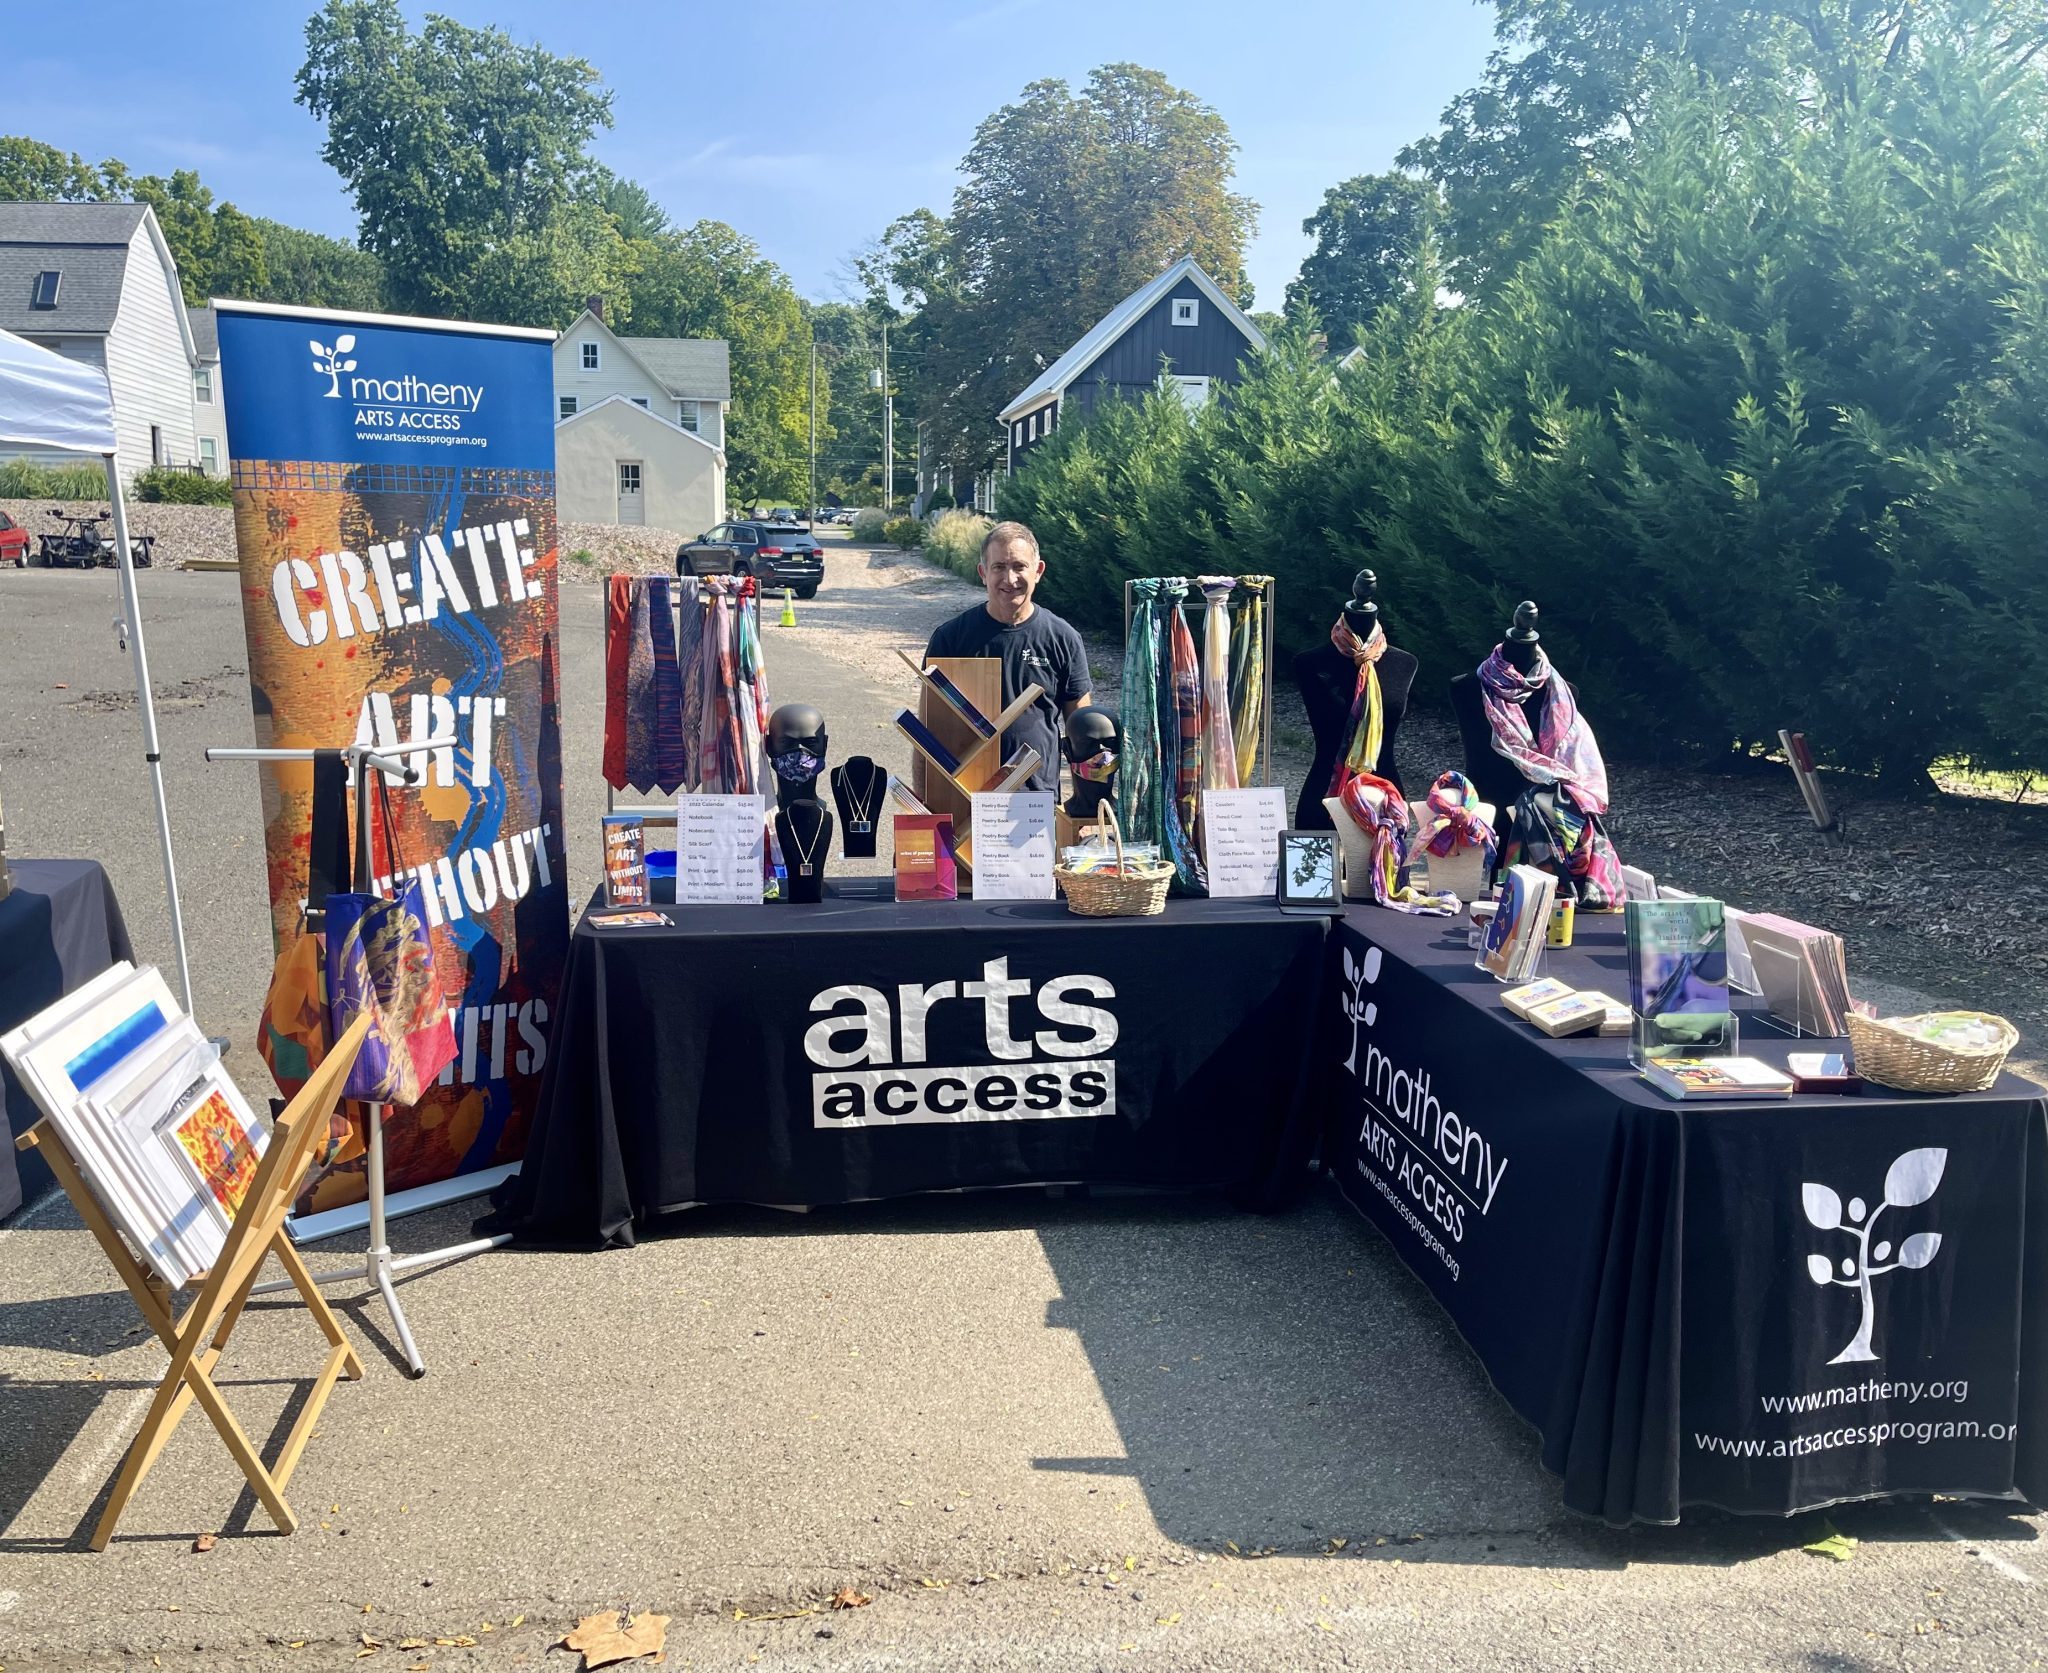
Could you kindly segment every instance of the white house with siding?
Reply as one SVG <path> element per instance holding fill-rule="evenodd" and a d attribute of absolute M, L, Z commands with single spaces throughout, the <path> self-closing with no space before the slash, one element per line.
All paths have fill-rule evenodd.
<path fill-rule="evenodd" d="M 648 524 L 695 536 L 726 516 L 726 421 L 730 406 L 729 346 L 724 340 L 626 337 L 613 332 L 603 318 L 601 301 L 594 298 L 554 345 L 558 512 L 565 521 Z"/>
<path fill-rule="evenodd" d="M 150 207 L 131 203 L 0 203 L 0 328 L 106 373 L 116 422 L 119 469 L 128 478 L 154 464 L 200 464 L 195 413 L 195 346 L 174 260 Z M 42 463 L 77 463 L 75 457 L 15 450 Z"/>
<path fill-rule="evenodd" d="M 188 309 L 189 324 L 194 343 L 194 363 L 192 372 L 196 461 L 208 476 L 225 476 L 228 458 L 216 316 L 210 304 Z"/>

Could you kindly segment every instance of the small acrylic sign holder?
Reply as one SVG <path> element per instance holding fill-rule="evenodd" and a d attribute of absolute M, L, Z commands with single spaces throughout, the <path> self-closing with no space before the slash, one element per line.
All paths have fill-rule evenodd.
<path fill-rule="evenodd" d="M 486 1194 L 518 1172 L 519 1163 L 469 1173 L 387 1197 L 382 1104 L 367 1105 L 365 1171 L 368 1203 L 289 1219 L 285 1225 L 295 1241 L 312 1243 L 367 1224 L 368 1238 L 363 1267 L 319 1274 L 312 1280 L 319 1285 L 362 1280 L 379 1292 L 392 1319 L 411 1378 L 424 1378 L 426 1369 L 394 1287 L 395 1276 L 412 1269 L 466 1257 L 512 1241 L 508 1233 L 396 1258 L 388 1243 L 387 1220 Z M 377 769 L 400 777 L 409 786 L 418 786 L 425 772 L 405 759 L 458 745 L 459 739 L 442 738 L 383 749 L 354 744 L 341 752 L 349 758 L 357 792 L 355 827 L 356 874 L 359 880 L 371 875 L 367 772 Z M 316 752 L 309 748 L 207 748 L 206 761 L 311 762 Z M 255 1287 L 251 1294 L 265 1294 L 291 1286 L 275 1280 Z"/>
<path fill-rule="evenodd" d="M 172 1288 L 131 1252 L 51 1121 L 41 1119 L 16 1141 L 18 1149 L 37 1148 L 127 1289 L 144 1321 L 169 1353 L 170 1361 L 89 1542 L 93 1551 L 105 1550 L 128 1504 L 194 1400 L 203 1408 L 255 1494 L 282 1533 L 293 1533 L 297 1521 L 283 1493 L 337 1380 L 360 1380 L 364 1367 L 285 1231 L 286 1217 L 370 1025 L 366 1013 L 339 1040 L 277 1119 L 261 1162 L 210 1271 L 193 1279 L 199 1294 L 180 1317 L 172 1312 Z M 279 1288 L 296 1289 L 328 1346 L 329 1353 L 273 1463 L 267 1466 L 213 1380 L 214 1371 L 252 1294 Z M 280 1282 L 257 1286 L 255 1276 L 272 1254 L 288 1275 Z"/>

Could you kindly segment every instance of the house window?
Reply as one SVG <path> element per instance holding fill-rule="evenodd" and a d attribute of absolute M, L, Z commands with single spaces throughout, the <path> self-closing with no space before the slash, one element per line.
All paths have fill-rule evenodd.
<path fill-rule="evenodd" d="M 582 371 L 593 372 L 600 369 L 600 345 L 592 340 L 580 344 L 580 363 Z"/>
<path fill-rule="evenodd" d="M 1051 434 L 1054 428 L 1057 405 L 1045 409 L 1044 422 L 1044 430 L 1047 435 Z"/>
<path fill-rule="evenodd" d="M 677 403 L 678 411 L 677 422 L 681 428 L 692 433 L 698 433 L 700 425 L 699 406 L 697 402 L 690 400 L 682 400 Z"/>
<path fill-rule="evenodd" d="M 1193 327 L 1199 323 L 1199 300 L 1190 298 L 1175 298 L 1172 303 L 1172 316 L 1171 323 L 1175 326 Z"/>
<path fill-rule="evenodd" d="M 1015 423 L 1013 430 L 1013 445 L 1022 446 L 1026 440 L 1024 423 L 1020 420 Z"/>
<path fill-rule="evenodd" d="M 1034 412 L 1030 417 L 1028 434 L 1030 439 L 1035 441 L 1039 436 L 1039 414 Z"/>
<path fill-rule="evenodd" d="M 641 463 L 633 461 L 622 461 L 618 464 L 620 493 L 625 494 L 638 494 L 641 490 Z"/>
<path fill-rule="evenodd" d="M 61 279 L 61 270 L 43 270 L 38 273 L 33 286 L 31 306 L 37 309 L 54 309 L 57 305 Z"/>
<path fill-rule="evenodd" d="M 579 409 L 578 397 L 574 395 L 563 395 L 558 398 L 558 415 L 560 419 L 567 419 L 575 416 Z"/>
<path fill-rule="evenodd" d="M 199 461 L 205 474 L 210 477 L 218 474 L 217 442 L 211 437 L 199 437 L 198 441 Z"/>
<path fill-rule="evenodd" d="M 160 426 L 152 425 L 150 429 L 150 453 L 152 464 L 159 466 L 169 463 L 165 448 L 163 432 Z"/>
<path fill-rule="evenodd" d="M 633 403 L 644 410 L 649 408 L 650 402 L 648 397 L 641 396 L 631 397 Z"/>
<path fill-rule="evenodd" d="M 1210 379 L 1204 376 L 1170 375 L 1161 380 L 1169 390 L 1178 394 L 1189 409 L 1198 409 L 1207 403 L 1210 393 Z"/>
<path fill-rule="evenodd" d="M 193 375 L 195 400 L 200 404 L 210 405 L 213 401 L 213 389 L 212 372 L 210 366 L 196 367 Z"/>

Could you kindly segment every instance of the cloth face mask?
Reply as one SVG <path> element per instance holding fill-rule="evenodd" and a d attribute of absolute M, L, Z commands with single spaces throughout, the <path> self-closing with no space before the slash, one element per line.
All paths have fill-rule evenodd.
<path fill-rule="evenodd" d="M 770 756 L 770 763 L 777 776 L 785 781 L 795 783 L 815 779 L 823 768 L 823 757 L 805 748 L 796 747 Z"/>
<path fill-rule="evenodd" d="M 1105 782 L 1115 774 L 1119 757 L 1115 750 L 1104 748 L 1085 760 L 1070 763 L 1076 778 L 1092 782 Z"/>

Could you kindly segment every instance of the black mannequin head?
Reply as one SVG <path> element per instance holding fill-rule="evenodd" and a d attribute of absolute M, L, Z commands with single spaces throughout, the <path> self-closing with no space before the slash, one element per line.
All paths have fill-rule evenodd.
<path fill-rule="evenodd" d="M 794 799 L 815 799 L 815 782 L 824 765 L 828 743 L 824 717 L 818 709 L 805 703 L 782 704 L 771 716 L 765 742 L 770 762 L 774 769 L 778 802 L 785 807 Z"/>
<path fill-rule="evenodd" d="M 1343 608 L 1344 619 L 1350 631 L 1361 639 L 1368 637 L 1379 622 L 1379 613 L 1376 598 L 1377 582 L 1375 573 L 1369 569 L 1360 569 L 1354 577 L 1350 596 Z"/>
<path fill-rule="evenodd" d="M 1505 660 L 1523 674 L 1529 673 L 1537 661 L 1541 636 L 1538 626 L 1539 611 L 1535 602 L 1526 600 L 1517 605 L 1512 623 L 1501 641 Z"/>
<path fill-rule="evenodd" d="M 1063 755 L 1075 770 L 1075 788 L 1065 807 L 1076 818 L 1092 818 L 1114 790 L 1114 779 L 1120 743 L 1120 732 L 1116 717 L 1108 711 L 1091 705 L 1075 710 L 1065 721 L 1061 746 Z"/>

